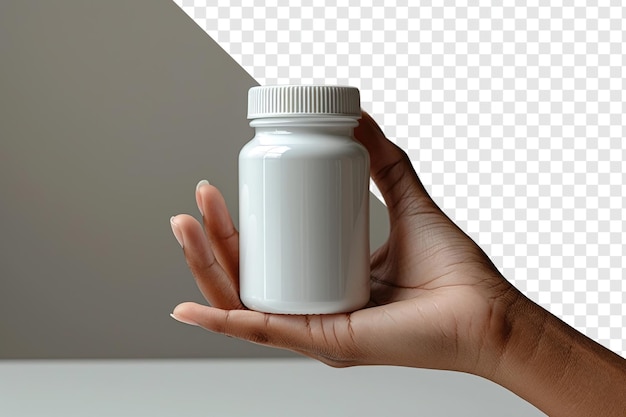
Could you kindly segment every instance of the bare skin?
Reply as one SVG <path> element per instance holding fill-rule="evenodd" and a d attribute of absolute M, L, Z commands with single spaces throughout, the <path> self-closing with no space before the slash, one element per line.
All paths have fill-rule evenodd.
<path fill-rule="evenodd" d="M 196 199 L 203 218 L 203 225 L 187 214 L 171 218 L 173 232 L 184 250 L 184 254 L 200 290 L 211 306 L 182 302 L 171 315 L 182 322 L 256 343 L 294 351 L 336 367 L 379 364 L 462 371 L 485 377 L 513 391 L 552 416 L 622 416 L 626 406 L 626 360 L 580 334 L 526 298 L 503 277 L 484 252 L 444 214 L 428 195 L 403 151 L 388 140 L 370 116 L 364 113 L 354 137 L 367 148 L 371 158 L 371 175 L 382 193 L 389 211 L 390 233 L 388 241 L 371 256 L 371 298 L 368 307 L 348 314 L 299 316 L 268 314 L 247 310 L 238 298 L 239 239 L 219 189 L 202 182 L 197 186 Z"/>

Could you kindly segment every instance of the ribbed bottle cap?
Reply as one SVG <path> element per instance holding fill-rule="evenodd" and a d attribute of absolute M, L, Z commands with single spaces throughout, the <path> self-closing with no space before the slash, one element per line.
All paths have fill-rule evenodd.
<path fill-rule="evenodd" d="M 281 86 L 264 86 L 252 87 L 248 93 L 248 119 L 280 117 L 307 116 L 311 115 L 334 116 L 340 116 L 360 118 L 361 114 L 359 90 L 355 87 L 341 86 L 311 85 L 285 85 Z"/>

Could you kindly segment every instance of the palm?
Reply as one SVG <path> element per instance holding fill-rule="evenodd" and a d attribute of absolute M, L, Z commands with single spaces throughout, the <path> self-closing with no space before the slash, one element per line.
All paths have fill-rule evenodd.
<path fill-rule="evenodd" d="M 473 337 L 478 337 L 486 331 L 491 310 L 490 298 L 495 300 L 501 291 L 505 291 L 506 286 L 493 265 L 481 250 L 448 219 L 438 213 L 431 206 L 422 211 L 396 218 L 392 215 L 392 227 L 388 241 L 372 255 L 371 274 L 371 299 L 367 309 L 351 314 L 352 333 L 371 338 L 384 332 L 386 341 L 395 338 L 398 344 L 404 345 L 411 340 L 406 329 L 411 329 L 418 346 L 410 350 L 414 355 L 395 355 L 391 352 L 385 352 L 382 359 L 368 358 L 368 362 L 404 365 L 417 363 L 424 367 L 450 368 L 450 357 L 457 361 L 460 355 L 460 339 L 465 335 L 459 335 L 459 329 L 474 328 Z M 442 361 L 438 363 L 429 358 L 424 362 L 424 351 L 437 351 Z M 339 340 L 349 345 L 353 340 Z M 422 233 L 405 233 L 417 229 Z M 456 368 L 462 364 L 455 363 Z"/>

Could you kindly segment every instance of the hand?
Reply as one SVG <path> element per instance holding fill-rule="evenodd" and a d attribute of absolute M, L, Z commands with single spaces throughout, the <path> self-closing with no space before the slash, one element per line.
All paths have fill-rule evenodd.
<path fill-rule="evenodd" d="M 238 236 L 219 190 L 201 181 L 196 192 L 198 206 L 203 215 L 203 227 L 192 216 L 182 215 L 171 218 L 172 228 L 201 291 L 212 307 L 191 303 L 178 304 L 172 315 L 176 320 L 260 344 L 292 350 L 337 367 L 364 364 L 396 365 L 464 371 L 485 377 L 509 389 L 550 415 L 574 417 L 591 415 L 622 416 L 626 405 L 626 360 L 576 331 L 525 297 L 504 279 L 480 248 L 443 213 L 426 193 L 405 153 L 386 139 L 374 121 L 365 112 L 354 135 L 369 151 L 371 162 L 371 175 L 381 191 L 388 206 L 391 227 L 388 241 L 371 256 L 371 299 L 367 308 L 347 314 L 295 316 L 261 313 L 245 309 L 238 296 Z"/>
<path fill-rule="evenodd" d="M 367 148 L 371 158 L 371 175 L 384 196 L 390 215 L 390 233 L 388 241 L 371 256 L 371 299 L 367 308 L 347 314 L 298 316 L 261 313 L 245 309 L 238 297 L 238 234 L 229 215 L 223 198 L 217 189 L 203 181 L 196 189 L 196 199 L 203 218 L 203 227 L 192 216 L 180 215 L 172 218 L 172 229 L 183 247 L 186 259 L 201 291 L 212 307 L 191 303 L 179 304 L 172 315 L 180 321 L 253 342 L 295 351 L 334 366 L 365 364 L 382 364 L 460 370 L 484 375 L 492 372 L 507 336 L 506 313 L 519 294 L 500 274 L 480 248 L 443 213 L 428 195 L 413 169 L 406 154 L 388 140 L 370 116 L 364 113 L 354 136 Z"/>

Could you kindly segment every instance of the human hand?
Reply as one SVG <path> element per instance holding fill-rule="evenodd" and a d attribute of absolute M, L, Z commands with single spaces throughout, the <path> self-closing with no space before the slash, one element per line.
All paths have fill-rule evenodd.
<path fill-rule="evenodd" d="M 171 221 L 173 230 L 184 249 L 185 257 L 201 291 L 212 307 L 191 303 L 180 304 L 174 309 L 173 317 L 180 321 L 256 343 L 295 351 L 334 366 L 365 364 L 382 364 L 458 370 L 476 373 L 488 373 L 506 335 L 506 313 L 519 294 L 500 274 L 480 248 L 443 213 L 428 195 L 413 169 L 406 154 L 388 140 L 370 116 L 365 113 L 354 135 L 368 150 L 371 160 L 371 174 L 386 201 L 390 218 L 390 234 L 387 242 L 371 256 L 371 301 L 365 309 L 345 314 L 321 315 L 278 315 L 246 310 L 238 297 L 238 234 L 229 215 L 223 198 L 216 188 L 202 181 L 197 187 L 196 199 L 203 218 L 203 226 L 189 215 L 174 216 Z"/>

